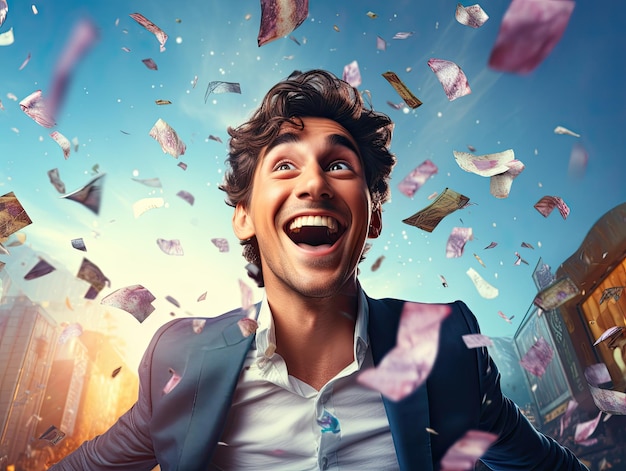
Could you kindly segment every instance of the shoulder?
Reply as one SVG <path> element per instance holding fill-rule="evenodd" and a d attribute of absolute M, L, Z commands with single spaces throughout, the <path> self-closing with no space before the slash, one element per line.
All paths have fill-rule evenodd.
<path fill-rule="evenodd" d="M 226 327 L 244 315 L 242 309 L 238 308 L 215 317 L 191 317 L 174 319 L 161 326 L 156 332 L 153 337 L 153 342 L 159 340 L 163 337 L 176 336 L 186 336 L 192 333 L 198 334 L 206 332 L 208 333 L 213 332 L 222 327 Z"/>
<path fill-rule="evenodd" d="M 174 319 L 161 326 L 153 336 L 145 353 L 142 363 L 150 362 L 158 358 L 171 359 L 176 356 L 188 356 L 190 352 L 209 349 L 216 345 L 221 345 L 225 343 L 224 336 L 228 329 L 240 319 L 244 314 L 243 310 L 239 308 L 215 317 L 193 317 Z"/>

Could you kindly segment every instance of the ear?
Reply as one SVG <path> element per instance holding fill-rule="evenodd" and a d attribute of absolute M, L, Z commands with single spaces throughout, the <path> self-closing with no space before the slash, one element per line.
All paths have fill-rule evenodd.
<path fill-rule="evenodd" d="M 382 214 L 380 206 L 372 210 L 372 213 L 368 233 L 368 237 L 373 239 L 379 237 L 382 230 Z"/>
<path fill-rule="evenodd" d="M 234 232 L 238 239 L 242 240 L 246 240 L 254 237 L 255 233 L 253 224 L 251 219 L 248 214 L 247 209 L 242 203 L 238 203 L 235 208 L 232 220 L 232 224 Z"/>

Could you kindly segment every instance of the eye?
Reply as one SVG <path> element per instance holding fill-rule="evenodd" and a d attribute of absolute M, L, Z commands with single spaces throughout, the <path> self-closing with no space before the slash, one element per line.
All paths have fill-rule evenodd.
<path fill-rule="evenodd" d="M 274 168 L 274 171 L 282 171 L 291 170 L 295 169 L 295 166 L 290 162 L 284 161 L 280 161 L 282 162 L 277 163 Z"/>
<path fill-rule="evenodd" d="M 345 162 L 343 161 L 335 161 L 329 165 L 328 170 L 330 171 L 351 170 L 351 166 Z"/>

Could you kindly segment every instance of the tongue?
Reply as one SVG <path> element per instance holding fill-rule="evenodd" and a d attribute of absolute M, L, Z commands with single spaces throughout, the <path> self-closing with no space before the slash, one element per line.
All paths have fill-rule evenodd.
<path fill-rule="evenodd" d="M 328 228 L 323 226 L 303 226 L 299 231 L 290 233 L 290 237 L 296 244 L 309 247 L 326 246 L 326 247 L 331 246 L 333 242 L 329 234 Z"/>

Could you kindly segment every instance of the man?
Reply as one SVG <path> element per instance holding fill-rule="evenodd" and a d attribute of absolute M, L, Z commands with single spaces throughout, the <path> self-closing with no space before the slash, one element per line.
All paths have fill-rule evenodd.
<path fill-rule="evenodd" d="M 367 238 L 377 238 L 382 228 L 381 206 L 389 197 L 388 179 L 396 158 L 388 151 L 393 124 L 387 116 L 364 108 L 357 90 L 323 70 L 297 74 L 271 88 L 251 120 L 230 132 L 229 170 L 221 187 L 227 194 L 227 203 L 234 207 L 233 229 L 244 245 L 245 258 L 257 267 L 256 277 L 265 287 L 265 297 L 252 313 L 239 309 L 202 323 L 192 319 L 179 319 L 166 324 L 156 333 L 139 367 L 140 388 L 138 401 L 108 432 L 83 445 L 51 470 L 149 470 L 158 463 L 163 471 L 361 469 L 382 470 L 437 470 L 446 451 L 469 430 L 482 430 L 498 437 L 481 459 L 495 470 L 586 470 L 569 450 L 537 432 L 513 404 L 500 392 L 498 371 L 484 349 L 467 349 L 460 336 L 479 332 L 476 319 L 462 302 L 451 303 L 441 326 L 439 353 L 426 382 L 402 400 L 391 400 L 358 381 L 359 373 L 376 365 L 394 348 L 404 300 L 373 300 L 364 294 L 357 279 L 357 267 L 364 254 Z"/>

